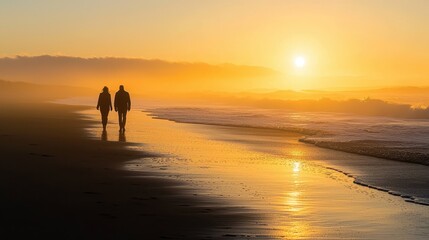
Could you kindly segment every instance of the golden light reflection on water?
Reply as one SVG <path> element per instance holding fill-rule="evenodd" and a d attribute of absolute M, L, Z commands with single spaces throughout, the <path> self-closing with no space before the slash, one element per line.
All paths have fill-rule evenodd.
<path fill-rule="evenodd" d="M 146 122 L 148 128 L 153 133 L 147 136 L 147 142 L 165 145 L 155 151 L 166 152 L 172 152 L 186 161 L 175 162 L 171 161 L 167 162 L 171 171 L 176 171 L 198 185 L 202 183 L 204 189 L 210 186 L 214 189 L 205 189 L 207 194 L 226 197 L 240 206 L 244 205 L 252 209 L 258 209 L 262 214 L 258 221 L 262 222 L 270 228 L 259 228 L 259 234 L 265 233 L 269 235 L 289 239 L 310 239 L 310 229 L 315 232 L 318 227 L 313 225 L 311 220 L 308 216 L 309 212 L 304 203 L 303 195 L 306 190 L 302 184 L 311 175 L 304 172 L 302 160 L 305 156 L 305 150 L 296 147 L 286 150 L 285 158 L 278 158 L 271 155 L 250 151 L 244 146 L 208 139 L 203 135 L 188 131 L 195 127 L 202 131 L 209 136 L 216 136 L 200 126 L 178 125 L 173 130 L 167 126 L 175 123 L 162 121 L 150 126 L 150 122 Z M 250 137 L 246 134 L 244 141 Z M 241 138 L 235 134 L 234 138 Z M 164 166 L 166 162 L 159 163 Z M 165 124 L 166 130 L 162 129 Z"/>
<path fill-rule="evenodd" d="M 170 154 L 175 157 L 146 159 L 138 163 L 137 169 L 155 171 L 180 180 L 184 180 L 195 188 L 198 194 L 227 199 L 229 204 L 250 209 L 260 214 L 257 225 L 248 221 L 244 231 L 252 235 L 265 234 L 285 239 L 330 239 L 342 236 L 349 239 L 361 233 L 355 227 L 374 222 L 389 222 L 393 210 L 383 201 L 377 201 L 361 192 L 370 190 L 360 188 L 356 191 L 351 178 L 338 174 L 332 179 L 334 172 L 313 164 L 309 159 L 314 153 L 312 149 L 292 138 L 281 137 L 281 141 L 289 141 L 283 149 L 281 157 L 255 151 L 236 143 L 241 141 L 246 143 L 252 136 L 246 132 L 231 136 L 224 132 L 219 133 L 219 129 L 213 130 L 207 126 L 179 124 L 167 121 L 152 119 L 142 114 L 141 118 L 129 122 L 130 126 L 127 131 L 127 141 L 145 143 L 143 150 Z M 385 232 L 397 234 L 399 228 L 393 224 L 387 229 L 380 229 Z M 109 139 L 121 139 L 116 128 L 109 132 Z M 380 225 L 372 224 L 368 232 L 378 233 Z M 220 135 L 222 139 L 232 138 L 234 142 L 213 140 Z M 261 136 L 255 136 L 261 145 Z M 387 196 L 395 204 L 401 204 Z"/>
<path fill-rule="evenodd" d="M 291 164 L 292 165 L 290 177 L 293 183 L 293 189 L 285 194 L 284 208 L 282 211 L 288 212 L 289 216 L 288 221 L 283 224 L 280 231 L 275 235 L 281 236 L 287 239 L 301 239 L 310 237 L 310 231 L 311 225 L 309 221 L 305 221 L 303 217 L 310 213 L 305 211 L 303 204 L 302 198 L 303 192 L 303 187 L 300 183 L 302 182 L 300 174 L 301 168 L 301 162 L 293 160 Z M 299 157 L 303 155 L 303 151 L 294 151 L 294 153 L 299 153 Z"/>
<path fill-rule="evenodd" d="M 301 163 L 299 162 L 294 162 L 293 165 L 293 171 L 294 173 L 298 173 L 299 172 L 301 167 Z"/>
<path fill-rule="evenodd" d="M 300 200 L 299 198 L 300 192 L 296 191 L 292 191 L 294 192 L 290 192 L 287 194 L 286 205 L 286 209 L 289 211 L 293 212 L 297 212 L 303 209 L 301 208 L 300 207 Z"/>

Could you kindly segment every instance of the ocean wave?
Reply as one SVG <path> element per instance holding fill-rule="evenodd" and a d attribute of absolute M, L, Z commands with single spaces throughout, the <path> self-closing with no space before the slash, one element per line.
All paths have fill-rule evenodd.
<path fill-rule="evenodd" d="M 304 136 L 298 141 L 324 148 L 362 155 L 404 162 L 429 166 L 429 146 L 427 142 L 429 134 L 429 123 L 424 120 L 401 120 L 388 118 L 370 117 L 363 117 L 343 114 L 321 113 L 300 113 L 270 110 L 222 108 L 157 108 L 145 110 L 151 117 L 183 123 L 201 124 L 234 127 L 241 127 L 282 131 L 299 133 Z M 349 177 L 353 178 L 353 182 L 361 186 L 386 192 L 392 195 L 401 197 L 408 202 L 424 205 L 429 205 L 429 197 L 425 189 L 415 189 L 414 180 L 409 182 L 406 189 L 402 188 L 402 183 L 395 178 L 395 172 L 390 172 L 394 175 L 384 175 L 377 181 L 369 180 L 367 176 L 356 176 L 333 167 L 326 167 L 344 174 Z M 408 166 L 406 171 L 400 165 L 398 170 L 404 170 L 406 175 L 411 176 L 418 181 L 427 181 L 426 170 L 416 166 Z M 376 169 L 370 169 L 371 174 L 379 175 Z M 420 171 L 418 175 L 412 176 L 416 171 Z M 394 182 L 396 187 L 390 186 Z"/>
<path fill-rule="evenodd" d="M 306 143 L 312 144 L 316 146 L 340 151 L 375 157 L 398 161 L 412 163 L 421 164 L 429 166 L 429 156 L 427 147 L 423 148 L 412 148 L 408 147 L 409 144 L 403 142 L 385 141 L 363 140 L 357 140 L 344 142 L 324 141 L 317 140 L 309 138 L 301 138 L 299 141 Z"/>
<path fill-rule="evenodd" d="M 400 119 L 380 117 L 366 117 L 351 115 L 350 114 L 290 112 L 283 110 L 249 109 L 223 108 L 203 108 L 194 107 L 190 108 L 161 108 L 149 109 L 150 114 L 154 117 L 178 122 L 200 124 L 271 129 L 299 133 L 305 135 L 300 141 L 324 148 L 398 161 L 429 165 L 429 120 L 415 119 Z"/>

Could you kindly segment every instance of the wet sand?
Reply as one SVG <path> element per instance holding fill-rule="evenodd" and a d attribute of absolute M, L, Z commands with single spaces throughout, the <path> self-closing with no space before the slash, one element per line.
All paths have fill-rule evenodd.
<path fill-rule="evenodd" d="M 116 141 L 104 141 L 89 139 L 84 129 L 97 124 L 75 113 L 87 107 L 81 107 L 39 103 L 25 103 L 13 104 L 3 101 L 0 110 L 0 143 L 1 149 L 0 172 L 0 231 L 3 239 L 43 239 L 47 238 L 64 239 L 182 239 L 198 239 L 211 237 L 213 229 L 231 228 L 237 222 L 252 218 L 250 214 L 244 214 L 243 208 L 224 207 L 205 197 L 185 194 L 180 190 L 183 186 L 180 182 L 139 171 L 130 171 L 123 168 L 125 162 L 134 159 L 145 159 L 157 156 L 143 151 L 135 151 L 125 147 L 133 144 Z"/>
<path fill-rule="evenodd" d="M 163 152 L 163 156 L 132 160 L 125 165 L 124 169 L 157 175 L 162 178 L 169 179 L 184 183 L 180 188 L 184 194 L 203 196 L 225 205 L 237 208 L 257 216 L 255 221 L 239 220 L 237 226 L 214 232 L 215 239 L 223 237 L 277 239 L 425 239 L 429 233 L 429 207 L 408 203 L 399 197 L 353 183 L 353 178 L 326 166 L 348 158 L 353 159 L 356 155 L 319 148 L 299 142 L 300 135 L 296 134 L 252 129 L 177 123 L 165 120 L 151 118 L 145 113 L 133 111 L 130 115 L 126 137 L 126 141 L 144 143 L 144 145 L 129 146 L 132 150 L 155 152 Z M 95 139 L 102 136 L 98 127 L 87 129 Z M 115 141 L 121 139 L 114 129 L 106 140 Z M 95 117 L 94 111 L 84 111 L 86 115 Z"/>
<path fill-rule="evenodd" d="M 0 128 L 1 158 L 0 175 L 1 233 L 10 239 L 14 238 L 103 239 L 312 239 L 426 239 L 428 233 L 429 207 L 406 203 L 403 199 L 383 192 L 354 184 L 353 178 L 323 166 L 319 162 L 336 163 L 349 155 L 304 144 L 297 141 L 300 136 L 296 134 L 238 128 L 174 123 L 170 121 L 154 119 L 137 110 L 130 113 L 126 135 L 118 134 L 115 115 L 111 114 L 107 135 L 101 132 L 98 112 L 82 107 L 34 103 L 13 105 L 3 104 L 1 108 Z"/>

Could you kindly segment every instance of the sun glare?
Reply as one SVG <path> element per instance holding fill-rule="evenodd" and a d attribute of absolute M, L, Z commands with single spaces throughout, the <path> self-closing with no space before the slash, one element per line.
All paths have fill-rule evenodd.
<path fill-rule="evenodd" d="M 306 61 L 305 57 L 301 56 L 298 56 L 294 58 L 293 62 L 295 67 L 298 68 L 302 68 L 306 65 Z"/>
<path fill-rule="evenodd" d="M 300 171 L 301 163 L 299 162 L 294 162 L 293 165 L 293 172 L 296 173 Z"/>

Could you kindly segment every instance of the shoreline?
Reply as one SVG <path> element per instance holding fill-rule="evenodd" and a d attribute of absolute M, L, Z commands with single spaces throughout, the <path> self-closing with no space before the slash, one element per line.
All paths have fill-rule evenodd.
<path fill-rule="evenodd" d="M 1 190 L 0 201 L 2 208 L 1 220 L 4 224 L 0 228 L 5 236 L 16 238 L 29 237 L 53 237 L 65 239 L 79 239 L 95 238 L 110 239 L 175 238 L 198 239 L 219 235 L 222 227 L 232 226 L 250 216 L 199 196 L 191 197 L 180 192 L 182 184 L 176 181 L 157 178 L 146 173 L 124 170 L 123 165 L 128 161 L 158 156 L 128 149 L 129 143 L 102 141 L 89 138 L 84 129 L 96 123 L 85 118 L 77 112 L 90 107 L 64 105 L 49 103 L 20 103 L 1 105 L 0 143 L 3 156 L 1 162 L 0 185 Z M 207 203 L 211 205 L 212 212 L 205 211 Z"/>
<path fill-rule="evenodd" d="M 128 139 L 146 144 L 140 149 L 149 149 L 155 152 L 164 152 L 169 154 L 161 158 L 129 162 L 127 168 L 139 171 L 151 171 L 164 178 L 183 181 L 188 187 L 190 195 L 197 193 L 219 201 L 224 201 L 232 206 L 243 206 L 262 217 L 256 222 L 248 222 L 236 230 L 249 237 L 276 238 L 291 238 L 313 239 L 323 236 L 352 238 L 359 236 L 364 239 L 403 239 L 413 235 L 415 239 L 423 239 L 420 234 L 428 234 L 423 229 L 419 230 L 423 223 L 427 222 L 427 207 L 405 202 L 401 198 L 353 183 L 353 179 L 346 177 L 337 171 L 322 166 L 321 161 L 346 159 L 352 162 L 359 162 L 363 159 L 372 166 L 373 162 L 365 157 L 311 146 L 297 141 L 299 134 L 286 134 L 282 132 L 220 126 L 210 126 L 198 124 L 183 124 L 172 121 L 156 119 L 136 110 L 131 112 Z M 84 112 L 95 120 L 97 116 L 94 110 Z M 92 129 L 91 135 L 97 137 L 102 133 L 96 129 Z M 232 232 L 231 236 L 239 237 L 240 233 Z M 335 165 L 334 161 L 329 161 L 329 166 Z M 405 229 L 405 225 L 414 227 Z M 360 230 L 365 227 L 365 233 Z M 379 226 L 379 222 L 386 223 Z"/>
<path fill-rule="evenodd" d="M 288 129 L 251 126 L 242 125 L 209 123 L 184 121 L 160 117 L 148 110 L 143 110 L 141 111 L 156 119 L 171 121 L 176 123 L 187 124 L 204 125 L 208 126 L 224 128 L 246 129 L 257 130 L 257 131 L 276 132 L 280 134 L 293 134 L 304 135 L 295 139 L 299 142 L 322 149 L 325 149 L 340 152 L 338 153 L 354 154 L 360 157 L 368 157 L 372 159 L 379 159 L 383 161 L 389 161 L 425 167 L 429 167 L 426 162 L 418 161 L 408 161 L 398 160 L 402 155 L 389 158 L 385 157 L 380 151 L 377 151 L 378 155 L 371 152 L 367 153 L 361 151 L 366 150 L 357 148 L 356 152 L 348 148 L 334 147 L 335 143 L 329 144 L 330 143 L 324 144 L 314 141 L 306 140 L 306 136 L 310 136 L 316 133 L 317 131 L 312 131 L 305 129 Z M 340 166 L 330 167 L 329 162 L 325 162 L 320 165 L 326 169 L 330 169 L 342 174 L 353 179 L 354 184 L 387 193 L 393 196 L 402 198 L 406 202 L 419 205 L 429 206 L 429 195 L 422 198 L 421 196 L 413 196 L 412 194 L 406 193 L 384 186 L 379 186 L 364 179 L 361 179 L 353 174 L 351 174 L 343 169 L 344 166 Z M 343 146 L 348 146 L 355 143 L 353 142 L 346 142 Z"/>
<path fill-rule="evenodd" d="M 387 160 L 389 160 L 429 166 L 429 152 L 420 152 L 418 147 L 391 147 L 389 143 L 398 144 L 399 142 L 395 141 L 373 140 L 366 140 L 336 141 L 337 142 L 324 141 L 322 137 L 320 140 L 312 138 L 318 135 L 330 135 L 330 133 L 323 130 L 305 128 L 303 127 L 284 127 L 261 126 L 231 123 L 226 123 L 218 122 L 206 119 L 205 121 L 182 119 L 180 115 L 176 116 L 174 114 L 170 116 L 156 111 L 158 109 L 149 109 L 151 108 L 142 110 L 142 111 L 157 119 L 162 119 L 182 123 L 199 124 L 216 126 L 235 127 L 246 127 L 254 129 L 263 129 L 297 133 L 304 135 L 299 141 L 322 148 L 328 149 L 365 156 L 380 158 Z"/>
<path fill-rule="evenodd" d="M 311 144 L 318 147 L 339 151 L 356 154 L 364 156 L 374 157 L 381 158 L 387 160 L 397 161 L 402 162 L 413 164 L 418 164 L 426 166 L 429 166 L 429 155 L 421 153 L 416 153 L 398 150 L 391 148 L 377 145 L 384 141 L 376 141 L 360 140 L 344 142 L 335 142 L 319 141 L 303 138 L 298 141 L 308 144 Z"/>

